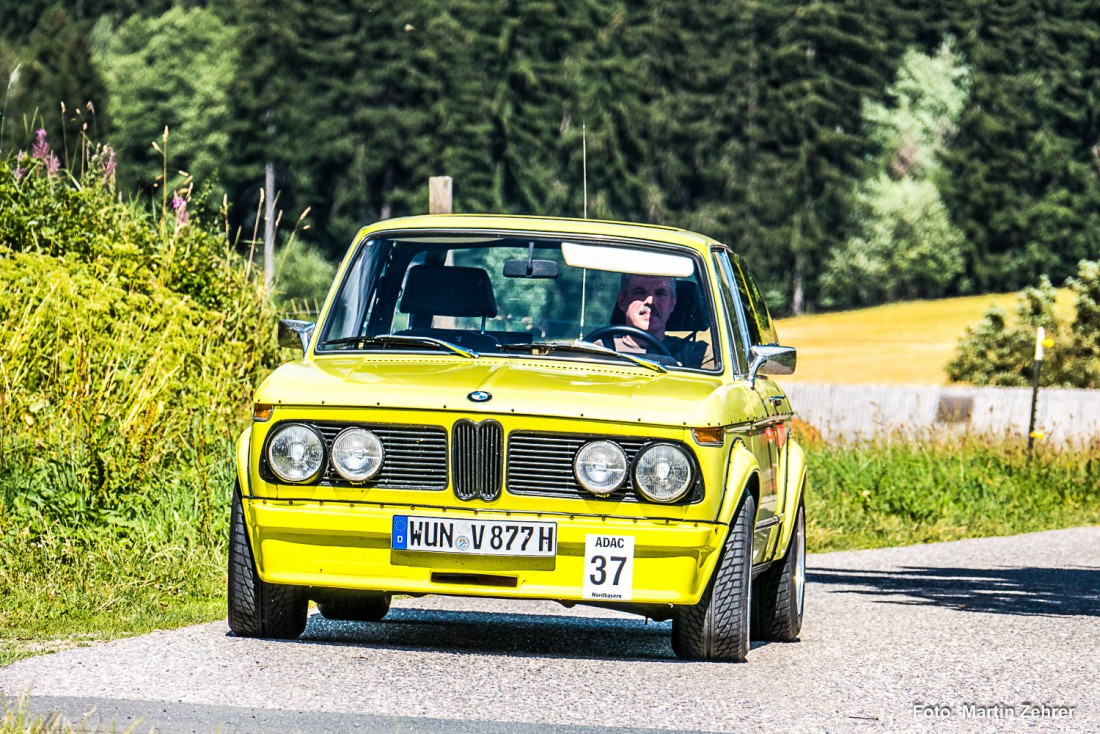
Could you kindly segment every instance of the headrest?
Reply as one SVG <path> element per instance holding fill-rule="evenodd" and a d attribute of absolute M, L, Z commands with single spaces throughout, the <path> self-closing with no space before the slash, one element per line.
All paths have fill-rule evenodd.
<path fill-rule="evenodd" d="M 701 289 L 696 281 L 686 280 L 679 280 L 677 284 L 677 303 L 666 324 L 666 331 L 703 331 L 708 329 L 710 325 L 706 305 L 702 298 Z"/>
<path fill-rule="evenodd" d="M 445 316 L 493 317 L 498 313 L 491 282 L 487 272 L 481 268 L 461 267 L 415 266 L 408 271 L 399 309 L 405 313 L 427 313 Z"/>

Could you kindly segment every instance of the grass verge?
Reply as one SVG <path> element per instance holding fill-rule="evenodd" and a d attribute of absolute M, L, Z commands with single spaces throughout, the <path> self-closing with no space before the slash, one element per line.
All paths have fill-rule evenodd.
<path fill-rule="evenodd" d="M 932 439 L 918 443 L 887 438 L 860 444 L 815 445 L 809 451 L 811 489 L 807 497 L 808 543 L 810 550 L 818 552 L 908 545 L 980 537 L 999 536 L 1078 526 L 1100 524 L 1100 446 L 1071 450 L 1041 445 L 1029 463 L 1025 445 L 975 435 L 952 440 Z"/>
<path fill-rule="evenodd" d="M 107 640 L 214 620 L 225 615 L 225 544 L 182 527 L 178 533 L 131 533 L 124 537 L 102 536 L 93 540 L 77 540 L 53 533 L 37 537 L 8 536 L 0 553 L 0 589 L 5 609 L 0 621 L 0 667 L 26 657 Z"/>

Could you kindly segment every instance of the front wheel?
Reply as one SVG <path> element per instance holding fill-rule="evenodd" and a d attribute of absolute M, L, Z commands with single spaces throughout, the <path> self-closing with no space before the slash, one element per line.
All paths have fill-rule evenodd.
<path fill-rule="evenodd" d="M 786 642 L 797 640 L 802 625 L 805 589 L 805 564 L 806 554 L 805 531 L 805 512 L 803 502 L 800 501 L 788 548 L 782 561 L 774 565 L 758 577 L 754 584 L 753 607 L 753 629 L 755 639 Z"/>
<path fill-rule="evenodd" d="M 234 488 L 231 513 L 228 578 L 228 621 L 231 630 L 238 636 L 277 639 L 295 639 L 304 631 L 308 613 L 308 602 L 304 587 L 271 584 L 260 579 L 245 524 L 240 490 L 238 486 Z"/>
<path fill-rule="evenodd" d="M 685 659 L 741 662 L 745 660 L 749 649 L 750 631 L 751 573 L 753 536 L 757 506 L 753 497 L 746 493 L 724 547 L 713 576 L 698 604 L 678 608 L 673 619 L 672 638 L 673 648 L 678 657 Z"/>

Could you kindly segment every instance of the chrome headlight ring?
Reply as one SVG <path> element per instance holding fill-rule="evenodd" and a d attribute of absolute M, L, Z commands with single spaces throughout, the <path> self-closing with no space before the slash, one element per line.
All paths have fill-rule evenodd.
<path fill-rule="evenodd" d="M 385 453 L 382 443 L 374 433 L 363 428 L 348 427 L 336 436 L 331 447 L 331 459 L 336 472 L 347 481 L 354 482 L 364 482 L 376 476 L 382 468 Z"/>
<path fill-rule="evenodd" d="M 693 486 L 695 471 L 693 462 L 687 451 L 678 445 L 670 443 L 654 443 L 646 446 L 636 456 L 632 470 L 634 487 L 644 498 L 653 502 L 668 504 L 676 502 L 686 496 Z"/>
<path fill-rule="evenodd" d="M 325 469 L 325 450 L 323 438 L 313 427 L 299 423 L 286 423 L 275 427 L 268 439 L 266 455 L 269 468 L 279 480 L 294 484 L 304 484 L 316 480 Z"/>
<path fill-rule="evenodd" d="M 586 490 L 599 497 L 606 497 L 623 485 L 627 476 L 628 466 L 626 454 L 620 446 L 612 441 L 600 440 L 586 443 L 578 450 L 573 462 L 573 473 L 579 484 Z"/>

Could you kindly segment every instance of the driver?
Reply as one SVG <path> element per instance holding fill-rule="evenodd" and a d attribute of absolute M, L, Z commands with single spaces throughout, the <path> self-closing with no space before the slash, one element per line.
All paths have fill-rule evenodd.
<path fill-rule="evenodd" d="M 681 365 L 694 368 L 701 367 L 706 349 L 706 344 L 665 334 L 669 317 L 676 305 L 676 279 L 671 277 L 623 274 L 616 302 L 625 317 L 625 324 L 646 332 L 665 347 Z M 615 337 L 615 349 L 620 352 L 643 353 L 649 351 L 646 341 L 626 335 Z"/>

